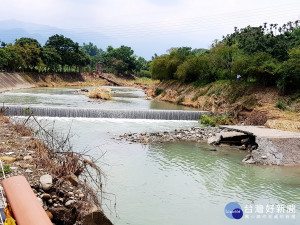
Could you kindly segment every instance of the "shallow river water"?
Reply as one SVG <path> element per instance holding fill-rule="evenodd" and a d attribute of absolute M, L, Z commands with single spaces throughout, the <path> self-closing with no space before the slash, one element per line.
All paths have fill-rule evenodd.
<path fill-rule="evenodd" d="M 123 133 L 166 131 L 183 128 L 188 128 L 200 125 L 195 121 L 167 121 L 116 119 L 60 118 L 42 118 L 45 123 L 55 120 L 56 129 L 65 133 L 71 126 L 72 143 L 76 151 L 91 148 L 90 153 L 96 157 L 104 154 L 99 163 L 106 174 L 105 190 L 110 193 L 114 193 L 116 197 L 116 211 L 113 205 L 115 199 L 113 195 L 107 195 L 112 201 L 105 201 L 106 205 L 111 205 L 109 210 L 105 205 L 103 207 L 108 217 L 117 225 L 155 225 L 246 224 L 282 224 L 293 225 L 300 224 L 300 169 L 295 167 L 277 167 L 246 165 L 240 163 L 246 153 L 237 150 L 233 148 L 217 148 L 217 151 L 209 151 L 210 147 L 206 144 L 185 142 L 179 143 L 142 145 L 138 143 L 133 144 L 115 139 Z M 42 89 L 31 89 L 5 93 L 0 95 L 0 102 L 6 102 L 6 104 L 62 105 L 79 107 L 161 109 L 188 110 L 188 108 L 156 101 L 146 101 L 141 90 L 129 88 L 113 88 L 115 100 L 110 102 L 99 102 L 89 99 L 84 96 L 73 94 L 74 89 L 40 88 Z M 239 221 L 225 217 L 224 208 L 228 202 L 238 202 L 245 214 Z M 279 210 L 282 205 L 285 211 Z"/>

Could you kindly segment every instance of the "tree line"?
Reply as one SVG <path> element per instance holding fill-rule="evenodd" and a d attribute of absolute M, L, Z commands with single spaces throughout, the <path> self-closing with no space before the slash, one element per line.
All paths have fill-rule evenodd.
<path fill-rule="evenodd" d="M 36 39 L 23 37 L 12 43 L 7 44 L 1 41 L 0 54 L 0 69 L 6 71 L 37 72 L 89 72 L 95 69 L 98 62 L 102 62 L 104 66 L 104 72 L 109 72 L 117 74 L 137 74 L 144 73 L 150 77 L 150 74 L 148 70 L 150 64 L 142 57 L 137 57 L 129 46 L 122 46 L 118 48 L 113 48 L 112 46 L 108 46 L 107 50 L 105 51 L 91 43 L 85 44 L 84 42 L 82 47 L 76 42 L 69 38 L 57 34 L 48 38 L 48 39 L 43 47 Z"/>
<path fill-rule="evenodd" d="M 299 21 L 294 22 L 289 22 L 280 27 L 276 24 L 269 24 L 265 23 L 261 26 L 257 27 L 253 27 L 249 26 L 241 29 L 235 28 L 233 33 L 223 37 L 221 41 L 215 40 L 209 50 L 201 49 L 193 49 L 189 47 L 171 48 L 168 53 L 163 55 L 154 57 L 150 65 L 151 74 L 153 79 L 165 80 L 169 80 L 173 79 L 188 83 L 193 82 L 200 84 L 206 84 L 220 80 L 235 80 L 239 73 L 244 81 L 249 81 L 256 82 L 263 85 L 276 85 L 285 92 L 290 92 L 299 91 L 300 83 L 300 32 Z"/>
<path fill-rule="evenodd" d="M 123 45 L 118 48 L 108 47 L 104 50 L 91 43 L 80 45 L 69 38 L 57 34 L 49 37 L 43 47 L 35 38 L 21 38 L 12 43 L 7 44 L 0 41 L 0 70 L 11 71 L 64 72 L 88 72 L 95 70 L 97 62 L 102 62 L 104 72 L 120 75 L 134 74 L 140 77 L 148 77 L 161 80 L 177 80 L 188 83 L 194 82 L 201 85 L 207 84 L 219 80 L 235 80 L 238 74 L 241 75 L 241 79 L 247 82 L 256 82 L 263 85 L 277 85 L 283 92 L 293 92 L 299 90 L 300 82 L 300 24 L 298 20 L 281 25 L 265 23 L 261 26 L 257 27 L 234 28 L 234 32 L 223 37 L 221 41 L 215 40 L 210 49 L 193 49 L 189 47 L 170 48 L 167 54 L 159 56 L 155 54 L 150 61 L 135 55 L 132 48 Z"/>

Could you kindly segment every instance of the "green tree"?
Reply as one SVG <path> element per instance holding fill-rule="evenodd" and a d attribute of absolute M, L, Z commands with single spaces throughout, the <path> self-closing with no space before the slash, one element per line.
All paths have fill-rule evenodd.
<path fill-rule="evenodd" d="M 84 67 L 90 64 L 91 61 L 90 58 L 84 51 L 80 50 L 72 53 L 74 53 L 74 56 L 72 58 L 74 59 L 73 64 L 76 68 L 76 72 L 77 71 L 77 67 L 80 73 L 83 66 Z"/>
<path fill-rule="evenodd" d="M 89 44 L 83 43 L 83 47 L 82 45 L 81 49 L 90 56 L 93 56 L 100 55 L 100 52 L 104 50 L 100 49 L 98 49 L 98 47 L 92 43 L 91 42 L 87 43 Z"/>
<path fill-rule="evenodd" d="M 89 42 L 89 44 L 85 44 L 84 42 L 83 46 L 80 49 L 84 51 L 85 53 L 89 55 L 90 59 L 90 69 L 95 69 L 98 62 L 104 62 L 104 57 L 105 59 L 106 52 L 100 48 L 99 48 L 95 45 L 93 43 Z"/>
<path fill-rule="evenodd" d="M 247 54 L 241 54 L 237 55 L 231 65 L 232 70 L 232 74 L 236 75 L 235 76 L 239 74 L 242 75 L 242 80 L 243 80 L 247 81 L 249 77 L 248 68 L 251 63 L 251 56 L 250 56 Z"/>
<path fill-rule="evenodd" d="M 18 39 L 15 41 L 15 45 L 20 45 L 21 47 L 25 47 L 25 45 L 33 45 L 37 47 L 37 48 L 41 48 L 41 46 L 39 42 L 35 39 L 31 38 L 27 38 L 21 37 L 23 38 Z"/>
<path fill-rule="evenodd" d="M 65 65 L 68 65 L 69 67 L 74 64 L 74 59 L 71 57 L 75 55 L 74 52 L 78 52 L 79 51 L 79 47 L 78 43 L 74 43 L 70 38 L 64 37 L 63 35 L 59 35 L 57 34 L 52 36 L 50 36 L 45 45 L 45 47 L 50 48 L 54 48 L 60 56 L 61 58 L 60 65 L 61 63 L 61 69 L 63 73 Z"/>
<path fill-rule="evenodd" d="M 211 61 L 212 66 L 211 69 L 217 74 L 215 75 L 219 77 L 219 79 L 229 79 L 233 80 L 235 77 L 237 75 L 232 73 L 232 64 L 234 60 L 240 53 L 238 48 L 236 45 L 228 46 L 222 43 L 223 42 L 218 42 L 213 45 L 213 46 L 209 53 Z"/>
<path fill-rule="evenodd" d="M 161 55 L 163 56 L 158 56 L 154 58 L 150 64 L 150 70 L 152 79 L 165 80 L 173 79 L 172 78 L 168 71 L 168 67 L 169 55 Z"/>
<path fill-rule="evenodd" d="M 8 44 L 6 48 L 4 49 L 5 51 L 5 56 L 7 61 L 6 67 L 5 65 L 6 70 L 11 71 L 16 71 L 20 69 L 21 68 L 25 68 L 25 62 L 21 55 L 19 53 L 18 48 L 22 48 L 21 47 L 17 45 L 15 46 L 11 44 Z"/>
<path fill-rule="evenodd" d="M 124 74 L 124 75 L 128 74 L 132 74 L 133 72 L 136 68 L 136 55 L 135 57 L 134 52 L 130 47 L 122 45 L 121 47 L 115 49 L 111 46 L 108 46 L 106 55 L 104 57 L 104 61 L 105 65 L 110 71 L 115 73 L 118 74 Z"/>
<path fill-rule="evenodd" d="M 196 50 L 193 54 L 192 48 L 188 47 L 181 47 L 179 48 L 172 48 L 168 50 L 169 54 L 168 55 L 156 56 L 152 61 L 150 65 L 150 69 L 151 75 L 153 79 L 165 80 L 174 79 L 178 79 L 185 80 L 183 77 L 179 78 L 180 76 L 176 73 L 180 65 L 184 63 L 187 58 L 195 56 Z"/>
<path fill-rule="evenodd" d="M 2 48 L 0 48 L 0 69 L 5 69 L 7 66 L 8 62 L 6 49 Z"/>
<path fill-rule="evenodd" d="M 46 71 L 57 71 L 59 66 L 61 62 L 61 57 L 58 53 L 56 49 L 48 47 L 44 47 L 43 49 L 42 47 L 41 56 L 42 60 L 45 65 L 46 69 Z"/>
<path fill-rule="evenodd" d="M 245 71 L 246 76 L 254 78 L 259 83 L 263 85 L 272 85 L 276 84 L 277 78 L 278 80 L 277 73 L 278 67 L 279 65 L 277 60 L 273 58 L 270 54 L 264 52 L 260 52 L 252 55 L 248 58 L 248 66 Z"/>
<path fill-rule="evenodd" d="M 39 65 L 41 62 L 40 54 L 41 50 L 41 46 L 37 40 L 32 38 L 21 38 L 16 40 L 14 45 L 14 49 L 22 58 L 21 70 L 35 70 L 35 67 Z"/>
<path fill-rule="evenodd" d="M 135 63 L 136 63 L 136 71 L 147 70 L 149 70 L 149 63 L 146 59 L 142 57 L 138 57 Z"/>
<path fill-rule="evenodd" d="M 280 75 L 277 85 L 284 93 L 291 93 L 297 91 L 299 91 L 300 83 L 300 46 L 294 48 L 289 51 L 289 56 L 290 58 L 286 61 L 282 63 L 278 70 L 278 72 Z"/>
<path fill-rule="evenodd" d="M 290 22 L 278 28 L 278 24 L 270 24 L 268 28 L 267 22 L 262 26 L 257 27 L 253 27 L 249 26 L 245 28 L 239 29 L 235 28 L 235 32 L 224 37 L 223 43 L 229 46 L 236 45 L 247 54 L 252 54 L 260 52 L 265 52 L 269 54 L 274 58 L 282 62 L 283 61 L 288 59 L 288 50 L 296 46 L 300 41 L 300 29 L 296 20 L 294 23 Z M 279 34 L 276 34 L 277 30 Z"/>
<path fill-rule="evenodd" d="M 192 55 L 199 56 L 204 55 L 210 51 L 207 49 L 200 48 L 198 49 L 193 49 L 191 52 Z"/>
<path fill-rule="evenodd" d="M 175 77 L 179 80 L 183 82 L 192 82 L 199 81 L 203 84 L 210 83 L 208 82 L 212 82 L 216 79 L 211 69 L 212 64 L 209 56 L 193 56 L 191 57 L 190 57 L 183 63 L 179 66 L 176 72 Z"/>

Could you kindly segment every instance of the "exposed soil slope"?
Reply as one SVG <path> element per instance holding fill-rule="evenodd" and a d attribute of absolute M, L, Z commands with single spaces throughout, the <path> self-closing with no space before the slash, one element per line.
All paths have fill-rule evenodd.
<path fill-rule="evenodd" d="M 229 82 L 218 82 L 201 87 L 190 84 L 185 84 L 174 81 L 166 81 L 146 90 L 147 95 L 156 99 L 175 103 L 198 108 L 200 110 L 207 110 L 216 113 L 225 113 L 232 114 L 238 123 L 242 122 L 248 125 L 265 125 L 271 128 L 300 132 L 300 99 L 291 100 L 291 96 L 281 96 L 278 89 L 274 87 L 267 87 L 256 85 L 247 85 L 243 83 Z M 287 110 L 282 110 L 274 106 L 279 102 L 283 102 L 287 106 Z"/>
<path fill-rule="evenodd" d="M 95 86 L 110 85 L 110 83 L 104 79 L 98 78 L 98 76 L 92 74 L 86 73 L 21 73 L 21 76 L 27 81 L 37 87 L 55 87 L 76 86 Z"/>

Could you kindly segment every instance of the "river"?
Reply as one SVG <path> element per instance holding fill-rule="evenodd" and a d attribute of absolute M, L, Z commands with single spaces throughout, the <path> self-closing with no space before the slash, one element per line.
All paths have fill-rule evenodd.
<path fill-rule="evenodd" d="M 67 132 L 71 128 L 73 146 L 75 151 L 79 151 L 83 149 L 92 149 L 89 153 L 96 157 L 103 155 L 98 163 L 106 174 L 105 191 L 115 194 L 106 196 L 113 201 L 105 201 L 104 210 L 113 223 L 117 225 L 156 225 L 239 224 L 250 225 L 255 224 L 280 224 L 295 225 L 300 223 L 300 167 L 285 167 L 244 165 L 240 163 L 246 153 L 230 147 L 224 148 L 217 147 L 217 151 L 208 151 L 211 147 L 205 144 L 188 142 L 163 144 L 152 144 L 146 145 L 118 140 L 118 136 L 125 133 L 166 131 L 183 128 L 188 128 L 200 125 L 195 121 L 168 121 L 121 119 L 58 118 L 42 118 L 45 123 L 54 121 L 58 132 Z M 75 88 L 43 88 L 19 90 L 0 94 L 0 102 L 7 104 L 16 104 L 46 106 L 58 106 L 121 109 L 157 109 L 190 110 L 190 108 L 163 102 L 144 100 L 145 96 L 141 89 L 112 87 L 113 101 L 103 102 L 89 99 L 82 95 L 74 95 Z M 237 221 L 226 217 L 224 211 L 226 204 L 233 201 L 239 203 L 244 212 L 243 218 Z M 284 206 L 285 212 L 277 212 L 277 205 Z M 116 196 L 116 211 L 114 207 L 114 195 Z M 290 209 L 295 206 L 296 214 Z M 273 205 L 274 209 L 272 213 L 269 208 Z M 260 212 L 263 207 L 263 213 Z"/>

